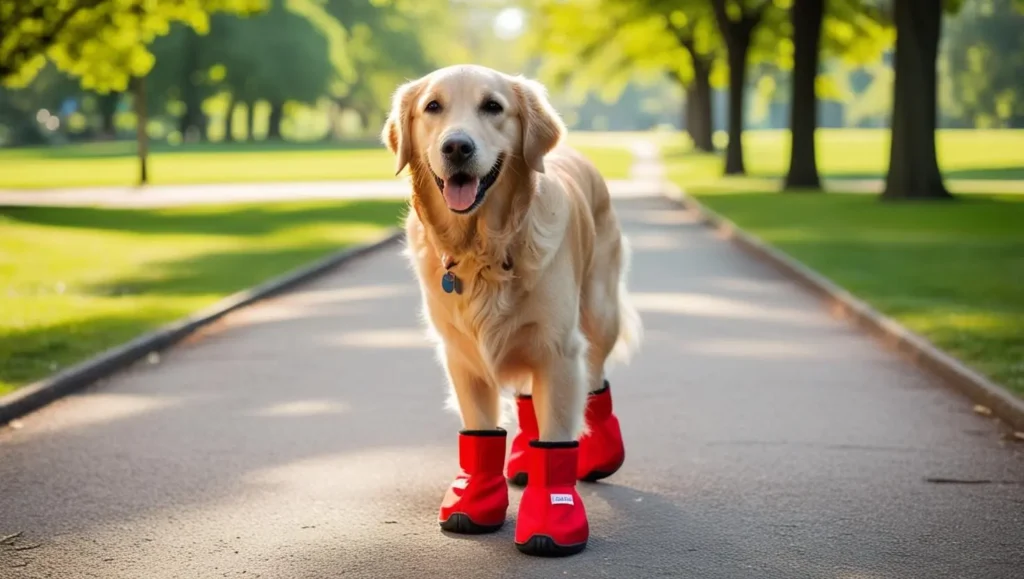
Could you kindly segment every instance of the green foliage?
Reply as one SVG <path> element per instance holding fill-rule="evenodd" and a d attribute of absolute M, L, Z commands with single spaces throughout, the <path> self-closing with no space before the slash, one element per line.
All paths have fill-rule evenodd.
<path fill-rule="evenodd" d="M 965 124 L 982 128 L 1024 125 L 1024 46 L 1024 13 L 1021 0 L 983 0 L 966 4 L 956 18 L 948 19 L 940 61 L 941 70 L 947 75 L 941 90 L 941 103 L 946 114 L 962 120 Z"/>
<path fill-rule="evenodd" d="M 246 14 L 262 9 L 265 0 L 0 0 L 0 81 L 7 85 L 24 86 L 41 70 L 46 61 L 50 60 L 61 70 L 81 79 L 81 87 L 103 93 L 126 90 L 130 77 L 146 75 L 154 64 L 154 57 L 147 47 L 155 38 L 167 34 L 173 22 L 184 23 L 203 33 L 209 26 L 209 14 L 219 12 Z"/>
<path fill-rule="evenodd" d="M 79 96 L 80 90 L 76 83 L 51 65 L 47 65 L 36 76 L 35 81 L 28 86 L 18 90 L 0 88 L 0 143 L 20 143 L 35 144 L 44 142 L 45 127 L 37 118 L 38 110 L 58 111 L 65 99 L 71 96 Z"/>
<path fill-rule="evenodd" d="M 204 44 L 204 56 L 216 65 L 224 65 L 225 74 L 220 85 L 231 92 L 236 100 L 249 103 L 262 99 L 274 102 L 295 101 L 311 103 L 337 85 L 351 80 L 352 68 L 345 49 L 346 31 L 314 0 L 271 0 L 268 10 L 244 20 L 227 14 L 214 16 L 209 41 Z"/>
<path fill-rule="evenodd" d="M 576 2 L 561 2 L 557 0 L 537 0 L 531 5 L 532 24 L 527 43 L 531 50 L 542 57 L 539 75 L 553 84 L 568 84 L 578 97 L 597 87 L 606 100 L 615 100 L 637 73 L 650 78 L 670 77 L 685 86 L 692 82 L 694 71 L 693 56 L 710 61 L 718 56 L 721 43 L 709 5 L 705 0 L 584 0 Z"/>
<path fill-rule="evenodd" d="M 384 0 L 327 0 L 323 8 L 347 31 L 347 51 L 351 62 L 352 74 L 347 84 L 335 86 L 330 94 L 341 102 L 368 115 L 383 110 L 396 86 L 407 79 L 424 74 L 438 61 L 441 55 L 431 53 L 432 47 L 444 46 L 444 38 L 435 31 L 421 25 L 424 20 L 438 23 L 438 29 L 443 30 L 444 24 L 443 4 L 436 1 Z M 454 35 L 447 36 L 449 44 Z"/>
<path fill-rule="evenodd" d="M 843 64 L 862 65 L 878 62 L 884 52 L 894 46 L 895 30 L 884 14 L 862 0 L 830 0 L 826 5 L 826 11 L 822 33 L 822 47 L 826 55 L 838 58 Z"/>

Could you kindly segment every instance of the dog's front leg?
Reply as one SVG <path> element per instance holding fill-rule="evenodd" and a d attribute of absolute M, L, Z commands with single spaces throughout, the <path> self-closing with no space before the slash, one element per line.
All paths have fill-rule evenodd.
<path fill-rule="evenodd" d="M 533 401 L 539 429 L 540 440 L 548 442 L 564 442 L 576 440 L 583 431 L 583 414 L 588 384 L 585 353 L 585 340 L 579 333 L 575 333 L 557 353 L 535 370 L 532 389 Z"/>
<path fill-rule="evenodd" d="M 577 439 L 583 428 L 583 413 L 588 387 L 586 372 L 585 342 L 580 332 L 574 332 L 548 361 L 535 370 L 532 393 L 541 439 L 530 442 L 528 479 L 519 508 L 515 537 L 517 547 L 525 553 L 542 556 L 551 556 L 572 554 L 584 550 L 589 537 L 589 526 L 583 502 L 576 489 L 579 443 Z"/>
<path fill-rule="evenodd" d="M 457 402 L 460 416 L 464 429 L 473 431 L 484 430 L 497 430 L 500 419 L 500 399 L 498 389 L 489 384 L 478 375 L 470 366 L 449 352 L 446 356 L 446 368 L 451 387 L 454 392 Z"/>
<path fill-rule="evenodd" d="M 505 520 L 508 504 L 508 491 L 503 471 L 506 446 L 506 432 L 498 427 L 500 416 L 499 391 L 481 378 L 466 364 L 449 354 L 445 359 L 451 387 L 455 393 L 463 426 L 459 434 L 459 460 L 461 471 L 447 491 L 440 509 L 439 522 L 442 529 L 451 532 L 469 534 L 492 532 L 500 529 Z"/>

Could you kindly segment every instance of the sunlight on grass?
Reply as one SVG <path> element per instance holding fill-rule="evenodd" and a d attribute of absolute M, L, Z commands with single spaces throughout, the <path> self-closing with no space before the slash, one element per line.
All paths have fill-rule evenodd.
<path fill-rule="evenodd" d="M 633 160 L 633 154 L 627 149 L 616 147 L 599 147 L 577 146 L 578 150 L 595 164 L 605 179 L 628 179 Z"/>
<path fill-rule="evenodd" d="M 42 208 L 7 208 L 0 210 L 0 291 L 4 297 L 0 319 L 0 394 L 132 338 L 149 329 L 209 305 L 224 296 L 256 284 L 343 247 L 368 240 L 399 224 L 402 203 L 389 201 L 359 201 L 192 207 L 150 211 Z"/>
<path fill-rule="evenodd" d="M 946 131 L 938 133 L 939 160 L 951 189 L 962 196 L 957 203 L 879 203 L 876 194 L 777 194 L 788 160 L 788 136 L 779 132 L 748 132 L 744 140 L 749 176 L 723 178 L 721 155 L 694 153 L 681 140 L 663 148 L 667 175 L 683 189 L 746 230 L 793 256 L 988 376 L 1024 396 L 1024 218 L 1024 195 L 983 194 L 969 189 L 1024 192 L 1024 131 Z M 882 177 L 887 164 L 888 135 L 887 131 L 819 130 L 818 164 L 823 176 L 833 180 L 832 188 L 842 190 L 844 180 Z"/>
<path fill-rule="evenodd" d="M 149 168 L 151 184 L 167 184 L 352 180 L 372 180 L 393 178 L 394 172 L 394 159 L 386 150 L 336 150 L 225 152 L 205 152 L 159 153 L 151 156 Z M 139 162 L 131 156 L 104 157 L 25 157 L 5 158 L 0 154 L 0 187 L 26 189 L 117 185 L 127 186 L 136 184 Z"/>
<path fill-rule="evenodd" d="M 790 141 L 786 131 L 747 131 L 744 137 L 744 155 L 748 176 L 722 178 L 723 162 L 721 155 L 694 152 L 686 139 L 678 138 L 663 148 L 669 178 L 678 183 L 685 183 L 688 191 L 707 194 L 777 189 L 788 168 Z M 1024 184 L 1001 180 L 1024 180 L 1024 131 L 943 130 L 938 132 L 938 151 L 940 166 L 944 172 L 951 190 L 964 193 L 985 191 L 1024 193 Z M 883 179 L 888 164 L 889 132 L 884 130 L 820 129 L 817 136 L 818 164 L 822 177 L 837 182 L 832 188 L 841 188 L 845 179 Z"/>

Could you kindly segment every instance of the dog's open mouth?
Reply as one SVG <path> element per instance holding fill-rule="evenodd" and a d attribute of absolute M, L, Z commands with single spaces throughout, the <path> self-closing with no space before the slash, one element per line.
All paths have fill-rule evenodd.
<path fill-rule="evenodd" d="M 481 178 L 461 172 L 454 174 L 443 180 L 434 173 L 435 180 L 450 210 L 457 213 L 469 213 L 482 202 L 488 189 L 494 184 L 502 169 L 504 155 L 500 155 L 491 170 Z"/>

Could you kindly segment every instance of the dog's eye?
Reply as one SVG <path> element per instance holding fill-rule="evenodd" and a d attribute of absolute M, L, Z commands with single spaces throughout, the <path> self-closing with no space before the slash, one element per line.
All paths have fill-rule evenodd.
<path fill-rule="evenodd" d="M 441 111 L 441 105 L 435 100 L 430 102 L 425 106 L 425 111 L 429 113 L 436 113 Z"/>
<path fill-rule="evenodd" d="M 487 99 L 481 106 L 481 111 L 485 113 L 492 114 L 499 114 L 503 112 L 503 108 L 501 104 L 496 101 L 492 99 Z"/>

